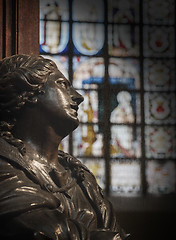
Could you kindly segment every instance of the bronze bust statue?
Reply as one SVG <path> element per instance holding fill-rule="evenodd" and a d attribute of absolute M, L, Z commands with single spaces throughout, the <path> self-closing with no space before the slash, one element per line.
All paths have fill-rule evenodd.
<path fill-rule="evenodd" d="M 77 114 L 78 106 L 83 100 L 83 97 L 73 88 L 71 84 L 61 73 L 53 61 L 44 58 L 40 56 L 14 55 L 0 61 L 0 217 L 1 221 L 0 228 L 0 239 L 5 240 L 19 239 L 32 240 L 99 240 L 123 240 L 129 238 L 120 227 L 117 222 L 115 214 L 111 204 L 106 198 L 97 183 L 93 175 L 81 162 L 70 155 L 58 150 L 58 146 L 63 138 L 76 128 L 77 128 L 79 123 Z"/>

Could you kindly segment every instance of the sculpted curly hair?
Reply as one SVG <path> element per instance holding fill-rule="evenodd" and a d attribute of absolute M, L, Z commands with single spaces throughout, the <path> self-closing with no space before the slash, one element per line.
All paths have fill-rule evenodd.
<path fill-rule="evenodd" d="M 43 93 L 42 87 L 48 79 L 48 75 L 56 69 L 58 68 L 52 60 L 46 59 L 41 56 L 18 55 L 14 55 L 0 61 L 0 136 L 4 139 L 9 143 L 18 148 L 18 149 L 24 156 L 25 152 L 25 147 L 22 141 L 19 139 L 14 138 L 11 132 L 15 124 L 15 118 L 16 114 L 19 114 L 20 110 L 25 104 L 29 103 L 33 103 L 37 102 L 37 95 Z"/>

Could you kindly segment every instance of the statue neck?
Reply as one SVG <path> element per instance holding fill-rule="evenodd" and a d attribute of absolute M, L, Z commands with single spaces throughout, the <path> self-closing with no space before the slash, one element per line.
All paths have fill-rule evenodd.
<path fill-rule="evenodd" d="M 22 140 L 25 145 L 26 149 L 26 153 L 25 156 L 28 157 L 35 159 L 36 158 L 40 158 L 44 159 L 49 163 L 57 163 L 58 155 L 58 147 L 62 139 L 62 137 L 57 134 L 47 121 L 45 117 L 41 114 L 35 113 L 32 109 L 32 111 L 23 112 L 18 118 L 14 127 L 12 131 L 13 136 L 18 139 Z"/>

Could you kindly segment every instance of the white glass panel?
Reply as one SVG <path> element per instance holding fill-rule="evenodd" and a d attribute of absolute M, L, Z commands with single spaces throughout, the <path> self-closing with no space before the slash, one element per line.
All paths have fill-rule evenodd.
<path fill-rule="evenodd" d="M 139 192 L 141 188 L 140 171 L 140 165 L 138 161 L 130 161 L 126 160 L 124 161 L 111 161 L 111 191 L 117 193 L 137 193 Z"/>

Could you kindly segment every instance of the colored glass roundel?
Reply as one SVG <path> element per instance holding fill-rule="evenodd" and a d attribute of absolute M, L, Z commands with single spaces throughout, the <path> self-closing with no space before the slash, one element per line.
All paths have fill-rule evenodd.
<path fill-rule="evenodd" d="M 175 90 L 175 63 L 173 59 L 163 59 L 157 60 L 149 59 L 145 59 L 144 62 L 144 84 L 145 90 L 152 91 L 166 91 L 171 90 L 171 91 Z"/>
<path fill-rule="evenodd" d="M 173 93 L 167 94 L 169 93 L 146 93 L 145 96 L 145 120 L 147 124 L 155 124 L 153 123 L 160 124 L 172 124 L 176 123 L 176 111 L 175 113 L 176 105 L 176 95 Z"/>
<path fill-rule="evenodd" d="M 98 54 L 103 47 L 104 41 L 104 26 L 103 24 L 87 23 L 74 23 L 73 26 L 73 37 L 74 49 L 74 53 L 76 54 L 93 55 Z"/>
<path fill-rule="evenodd" d="M 161 159 L 168 158 L 172 158 L 176 157 L 176 131 L 175 127 L 169 126 L 166 127 L 162 126 L 156 126 L 150 127 L 152 126 L 147 126 L 145 130 L 145 141 L 146 157 L 149 158 L 156 158 Z"/>
<path fill-rule="evenodd" d="M 175 35 L 174 28 L 172 27 L 158 27 L 155 26 L 151 27 L 144 27 L 144 46 L 143 44 L 144 50 L 144 56 L 147 57 L 154 57 L 152 56 L 158 57 L 162 57 L 160 58 L 167 57 L 173 57 L 175 56 L 174 52 L 175 48 L 174 33 Z"/>
<path fill-rule="evenodd" d="M 86 1 L 80 0 L 73 0 L 73 21 L 87 21 L 92 22 L 90 21 L 102 22 L 104 19 L 104 14 L 103 16 L 104 11 L 103 0 L 90 0 Z"/>
<path fill-rule="evenodd" d="M 151 24 L 174 24 L 174 17 L 175 1 L 173 0 L 144 0 L 143 3 L 143 7 L 144 23 Z"/>
<path fill-rule="evenodd" d="M 124 194 L 131 193 L 139 193 L 141 189 L 140 175 L 141 173 L 140 168 L 140 164 L 138 161 L 130 160 L 119 160 L 121 161 L 116 160 L 112 160 L 111 163 L 111 188 L 110 188 L 113 193 L 120 193 Z"/>
<path fill-rule="evenodd" d="M 125 0 L 127 1 L 122 0 L 118 0 L 114 1 L 115 0 L 109 0 L 108 3 L 108 20 L 109 22 L 120 23 L 130 23 L 139 22 L 139 0 Z"/>
<path fill-rule="evenodd" d="M 176 163 L 170 160 L 166 161 L 156 161 L 152 160 L 154 161 L 148 161 L 146 165 L 146 175 L 148 187 L 147 191 L 148 193 L 157 194 L 167 194 L 175 192 L 176 188 L 175 189 L 176 183 Z"/>

